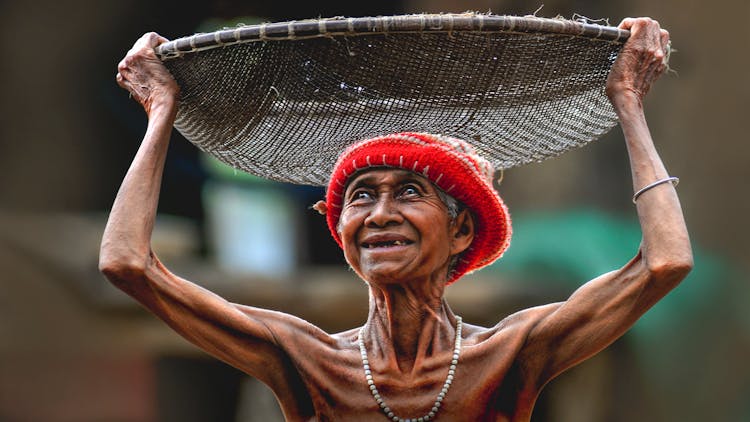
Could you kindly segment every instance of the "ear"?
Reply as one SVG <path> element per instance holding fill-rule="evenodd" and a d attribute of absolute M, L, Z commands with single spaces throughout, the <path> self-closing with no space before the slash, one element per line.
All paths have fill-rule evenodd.
<path fill-rule="evenodd" d="M 315 204 L 311 206 L 311 210 L 312 209 L 316 211 L 320 214 L 325 216 L 327 213 L 327 205 L 325 201 L 321 200 L 320 200 L 315 203 Z"/>
<path fill-rule="evenodd" d="M 463 209 L 456 218 L 450 228 L 451 242 L 451 248 L 450 255 L 453 256 L 461 253 L 468 249 L 474 238 L 474 228 L 475 230 L 474 220 L 468 209 Z"/>

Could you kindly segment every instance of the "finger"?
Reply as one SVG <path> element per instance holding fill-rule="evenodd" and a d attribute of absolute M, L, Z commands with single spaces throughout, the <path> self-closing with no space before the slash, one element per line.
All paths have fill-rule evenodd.
<path fill-rule="evenodd" d="M 669 51 L 671 47 L 670 36 L 669 32 L 667 30 L 661 29 L 660 32 L 660 41 L 662 48 L 667 56 L 669 55 L 670 51 Z"/>
<path fill-rule="evenodd" d="M 155 32 L 151 32 L 147 34 L 148 36 L 148 47 L 152 48 L 152 49 L 161 44 L 168 41 L 168 39 L 162 36 Z"/>
<path fill-rule="evenodd" d="M 156 52 L 156 47 L 169 41 L 168 39 L 160 35 L 156 34 L 156 38 L 155 43 L 152 48 L 153 48 L 154 52 Z"/>
<path fill-rule="evenodd" d="M 663 48 L 660 43 L 656 43 L 656 44 L 652 46 L 649 50 L 650 60 L 650 64 L 663 63 L 666 58 L 666 54 Z"/>
<path fill-rule="evenodd" d="M 621 27 L 630 31 L 630 36 L 626 44 L 632 46 L 636 50 L 651 49 L 655 40 L 658 44 L 658 37 L 654 37 L 653 26 L 658 24 L 648 18 L 627 18 L 622 22 Z"/>
<path fill-rule="evenodd" d="M 663 61 L 665 54 L 664 46 L 662 43 L 662 36 L 658 21 L 647 19 L 642 20 L 643 26 L 641 35 L 645 38 L 645 53 L 650 61 L 656 61 L 660 62 Z"/>
<path fill-rule="evenodd" d="M 660 29 L 658 21 L 653 20 L 649 18 L 638 18 L 633 24 L 631 31 L 632 37 L 638 38 L 643 40 L 648 49 L 657 47 L 661 48 L 660 37 Z"/>
<path fill-rule="evenodd" d="M 148 42 L 147 46 L 152 48 L 158 45 L 159 41 L 159 36 L 158 34 L 154 32 L 150 32 L 149 34 L 148 32 Z"/>
<path fill-rule="evenodd" d="M 661 42 L 663 46 L 666 46 L 667 44 L 670 40 L 670 35 L 668 31 L 664 29 L 660 29 L 660 36 Z"/>
<path fill-rule="evenodd" d="M 131 85 L 127 79 L 122 76 L 119 72 L 116 76 L 116 81 L 119 86 L 124 89 L 128 91 L 130 96 L 132 96 L 132 94 Z"/>
<path fill-rule="evenodd" d="M 662 30 L 658 21 L 653 20 L 649 26 L 650 35 L 653 37 L 655 45 L 659 46 L 659 49 L 663 49 L 662 40 Z"/>
<path fill-rule="evenodd" d="M 131 49 L 131 51 L 137 51 L 143 49 L 144 47 L 149 45 L 150 40 L 152 32 L 148 32 L 150 33 L 145 33 L 137 40 L 136 41 Z"/>
<path fill-rule="evenodd" d="M 634 18 L 626 17 L 628 18 L 624 18 L 618 26 L 618 28 L 623 29 L 629 29 L 632 27 L 635 20 Z"/>
<path fill-rule="evenodd" d="M 153 32 L 149 32 L 142 35 L 134 44 L 132 48 L 128 51 L 127 55 L 132 55 L 137 53 L 140 51 L 148 51 L 153 50 L 154 47 L 161 43 L 160 38 L 164 38 Z"/>

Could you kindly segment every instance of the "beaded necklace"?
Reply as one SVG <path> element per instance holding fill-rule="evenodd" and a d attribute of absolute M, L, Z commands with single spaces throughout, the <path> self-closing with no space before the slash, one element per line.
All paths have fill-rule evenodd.
<path fill-rule="evenodd" d="M 457 365 L 461 349 L 462 318 L 456 315 L 456 335 L 453 354 L 446 380 L 431 409 L 426 415 L 418 418 L 402 418 L 395 415 L 393 411 L 389 408 L 380 394 L 375 384 L 370 367 L 366 349 L 364 343 L 364 326 L 360 329 L 358 342 L 360 350 L 366 380 L 373 397 L 385 415 L 391 420 L 395 422 L 421 422 L 434 420 L 447 393 L 452 383 Z"/>

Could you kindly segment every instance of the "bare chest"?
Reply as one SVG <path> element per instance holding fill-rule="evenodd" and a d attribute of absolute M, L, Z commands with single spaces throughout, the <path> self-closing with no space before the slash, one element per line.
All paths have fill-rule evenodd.
<path fill-rule="evenodd" d="M 315 420 L 333 420 L 338 421 L 359 420 L 386 421 L 387 415 L 378 399 L 384 403 L 388 411 L 399 418 L 417 420 L 431 413 L 435 414 L 435 420 L 454 421 L 491 421 L 524 420 L 516 418 L 519 410 L 533 406 L 533 400 L 525 404 L 524 392 L 514 366 L 514 354 L 494 351 L 480 347 L 468 347 L 463 350 L 450 382 L 446 387 L 451 357 L 447 355 L 428 360 L 410 375 L 387 369 L 374 363 L 370 366 L 373 383 L 369 384 L 358 349 L 325 352 L 313 360 L 311 356 L 297 364 L 305 389 L 309 395 L 316 414 Z M 373 387 L 377 392 L 377 397 L 373 392 Z"/>

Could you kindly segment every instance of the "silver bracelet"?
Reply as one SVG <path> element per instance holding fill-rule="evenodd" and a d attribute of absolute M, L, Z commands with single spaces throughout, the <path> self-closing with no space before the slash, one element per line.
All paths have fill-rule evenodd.
<path fill-rule="evenodd" d="M 666 178 L 658 180 L 649 184 L 645 186 L 639 190 L 633 195 L 632 202 L 635 204 L 639 196 L 645 192 L 661 184 L 665 183 L 670 182 L 676 187 L 679 183 L 679 178 L 670 176 Z"/>

